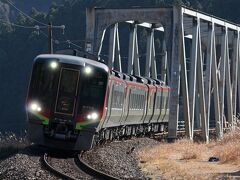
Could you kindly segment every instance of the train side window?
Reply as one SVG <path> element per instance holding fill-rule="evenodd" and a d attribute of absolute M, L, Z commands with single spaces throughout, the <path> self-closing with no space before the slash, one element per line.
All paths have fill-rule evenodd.
<path fill-rule="evenodd" d="M 156 94 L 155 105 L 155 109 L 158 109 L 158 94 Z"/>
<path fill-rule="evenodd" d="M 135 103 L 134 105 L 135 99 L 135 94 L 132 94 L 132 108 L 134 111 L 134 107 Z"/>
<path fill-rule="evenodd" d="M 114 94 L 114 97 L 113 102 L 114 100 L 113 104 L 114 102 L 113 108 L 121 109 L 123 105 L 123 92 L 122 92 L 119 90 L 115 90 L 113 96 Z"/>
<path fill-rule="evenodd" d="M 157 109 L 160 109 L 161 100 L 160 102 L 161 99 L 159 98 L 161 98 L 159 94 L 157 97 L 158 100 L 157 105 Z"/>
<path fill-rule="evenodd" d="M 112 96 L 112 100 L 111 107 L 114 108 L 115 108 L 115 89 L 113 84 Z"/>
<path fill-rule="evenodd" d="M 134 104 L 134 110 L 136 110 L 136 94 L 134 94 L 134 102 L 133 100 Z"/>
<path fill-rule="evenodd" d="M 137 110 L 137 94 L 135 94 L 135 110 Z"/>
<path fill-rule="evenodd" d="M 119 108 L 120 106 L 120 93 L 117 89 L 116 94 L 116 108 Z"/>
<path fill-rule="evenodd" d="M 165 96 L 165 92 L 163 92 L 162 99 L 162 104 L 161 109 L 164 109 L 165 105 L 165 98 L 166 100 Z"/>
<path fill-rule="evenodd" d="M 123 101 L 122 97 L 122 93 L 121 91 L 119 95 L 120 97 L 119 107 L 122 108 L 122 101 Z"/>
<path fill-rule="evenodd" d="M 166 105 L 165 108 L 168 109 L 169 105 L 169 93 L 167 93 L 166 101 Z"/>
<path fill-rule="evenodd" d="M 140 93 L 139 98 L 139 109 L 142 110 L 142 95 Z"/>
<path fill-rule="evenodd" d="M 139 103 L 138 101 L 139 110 L 141 110 L 141 94 L 139 94 Z"/>
<path fill-rule="evenodd" d="M 161 94 L 159 96 L 159 109 L 161 109 L 162 99 L 163 101 L 162 95 L 162 91 Z"/>
<path fill-rule="evenodd" d="M 131 97 L 131 110 L 133 110 L 133 96 L 134 94 L 132 92 Z"/>
<path fill-rule="evenodd" d="M 138 94 L 136 94 L 136 110 L 138 110 Z"/>
<path fill-rule="evenodd" d="M 132 110 L 132 90 L 130 88 L 129 97 L 129 109 Z"/>
<path fill-rule="evenodd" d="M 123 108 L 124 96 L 124 91 L 122 91 L 121 94 L 120 98 L 121 97 L 120 107 Z"/>
<path fill-rule="evenodd" d="M 141 94 L 139 94 L 139 101 L 138 106 L 139 104 L 139 108 L 141 111 Z"/>
<path fill-rule="evenodd" d="M 139 101 L 139 105 L 141 110 L 142 110 L 142 95 L 140 93 Z"/>
<path fill-rule="evenodd" d="M 154 107 L 154 102 L 155 92 L 153 92 L 151 98 L 151 109 L 155 108 Z"/>
<path fill-rule="evenodd" d="M 144 95 L 142 95 L 142 109 L 144 109 Z"/>
<path fill-rule="evenodd" d="M 152 96 L 149 96 L 149 101 L 148 108 L 150 111 L 151 107 Z"/>
<path fill-rule="evenodd" d="M 139 107 L 139 103 L 138 98 L 139 94 L 136 94 L 136 110 L 140 109 L 137 107 Z"/>
<path fill-rule="evenodd" d="M 132 104 L 132 110 L 134 110 L 134 92 L 132 95 L 132 101 L 131 106 Z"/>
<path fill-rule="evenodd" d="M 163 94 L 161 93 L 159 97 L 159 109 L 161 109 L 161 106 L 163 102 Z"/>

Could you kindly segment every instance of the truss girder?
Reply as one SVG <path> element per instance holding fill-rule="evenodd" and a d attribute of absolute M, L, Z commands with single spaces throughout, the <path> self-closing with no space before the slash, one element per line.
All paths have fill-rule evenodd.
<path fill-rule="evenodd" d="M 139 60 L 137 26 L 147 28 L 147 39 L 146 60 L 144 69 L 146 77 L 159 78 L 157 69 L 161 69 L 161 80 L 165 82 L 171 87 L 169 108 L 170 110 L 168 128 L 168 138 L 176 138 L 178 129 L 179 117 L 183 117 L 186 132 L 189 138 L 193 139 L 194 133 L 194 129 L 198 128 L 202 129 L 202 136 L 207 142 L 209 139 L 209 130 L 210 124 L 215 126 L 218 137 L 222 137 L 224 127 L 234 127 L 237 119 L 236 117 L 240 110 L 240 69 L 239 61 L 240 57 L 240 27 L 236 24 L 224 20 L 207 14 L 184 7 L 179 6 L 175 6 L 171 8 L 143 8 L 121 9 L 104 9 L 92 8 L 87 10 L 87 24 L 86 47 L 93 53 L 100 55 L 105 34 L 106 29 L 110 27 L 110 35 L 109 58 L 108 64 L 109 68 L 122 72 L 119 37 L 118 28 L 118 22 L 125 22 L 130 23 L 130 29 L 128 49 L 127 73 L 139 76 L 141 75 Z M 164 39 L 160 41 L 162 48 L 161 67 L 157 68 L 155 46 L 155 31 L 164 31 Z M 154 25 L 158 25 L 154 29 Z M 183 113 L 183 116 L 178 115 Z"/>

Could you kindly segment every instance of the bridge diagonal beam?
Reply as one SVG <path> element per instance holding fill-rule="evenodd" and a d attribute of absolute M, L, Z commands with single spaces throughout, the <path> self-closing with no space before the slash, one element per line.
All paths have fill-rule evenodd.
<path fill-rule="evenodd" d="M 232 100 L 232 89 L 231 80 L 230 69 L 229 52 L 229 41 L 228 34 L 227 32 L 226 41 L 226 50 L 225 65 L 226 73 L 225 71 L 226 78 L 225 76 L 226 83 L 225 81 L 226 85 L 226 92 L 227 108 L 227 117 L 228 125 L 230 125 L 230 127 L 233 127 L 233 123 L 234 123 L 233 119 L 233 115 Z"/>
<path fill-rule="evenodd" d="M 135 39 L 134 52 L 134 62 L 133 60 L 134 64 L 133 62 L 134 68 L 134 72 L 133 70 L 134 74 L 135 75 L 140 76 L 141 73 L 140 72 L 139 56 L 138 44 L 138 40 L 137 31 L 136 29 Z"/>
<path fill-rule="evenodd" d="M 110 69 L 114 69 L 120 72 L 122 72 L 121 62 L 120 49 L 119 37 L 118 28 L 118 24 L 116 23 L 113 27 L 112 26 L 110 30 L 109 47 L 109 53 L 108 66 Z"/>
<path fill-rule="evenodd" d="M 108 66 L 110 70 L 114 69 L 115 54 L 116 52 L 115 53 L 116 47 L 116 32 L 117 28 L 116 23 L 114 26 L 110 28 L 110 32 L 109 45 L 109 53 Z"/>
<path fill-rule="evenodd" d="M 220 121 L 221 129 L 223 129 L 223 123 L 225 120 L 224 111 L 224 107 L 225 89 L 225 72 L 226 62 L 225 64 L 226 58 L 226 42 L 228 34 L 227 33 L 227 29 L 224 29 L 222 33 L 221 51 L 220 68 L 219 88 L 220 106 Z"/>
<path fill-rule="evenodd" d="M 218 74 L 218 70 L 216 54 L 216 48 L 215 31 L 215 25 L 213 22 L 212 27 L 212 32 L 211 36 L 212 42 L 211 46 L 212 56 L 212 65 L 211 69 L 212 73 L 213 93 L 214 97 L 214 109 L 215 115 L 216 131 L 217 137 L 220 138 L 222 137 L 223 130 L 221 124 L 220 107 L 219 89 Z"/>
<path fill-rule="evenodd" d="M 129 49 L 128 62 L 128 66 L 127 70 L 128 74 L 130 74 L 140 76 L 140 72 L 139 59 L 138 47 L 137 32 L 137 24 L 131 24 L 130 26 L 130 30 L 129 45 Z"/>
<path fill-rule="evenodd" d="M 145 75 L 146 77 L 150 77 L 150 71 L 152 59 L 153 54 L 152 53 L 153 44 L 154 38 L 154 29 L 148 29 L 147 32 L 147 45 L 146 60 L 145 71 Z"/>
<path fill-rule="evenodd" d="M 215 27 L 210 24 L 208 24 L 208 32 L 207 53 L 206 67 L 205 78 L 204 87 L 205 92 L 206 114 L 206 120 L 209 127 L 210 118 L 210 114 L 211 96 L 211 91 L 212 81 L 211 83 L 212 77 L 212 68 L 213 50 L 213 44 L 214 28 Z"/>
<path fill-rule="evenodd" d="M 122 63 L 121 59 L 120 50 L 120 41 L 118 28 L 118 24 L 117 23 L 116 38 L 116 50 L 115 48 L 116 52 L 116 69 L 120 72 L 122 72 L 122 66 L 121 61 Z"/>
<path fill-rule="evenodd" d="M 99 49 L 97 55 L 99 60 L 100 58 L 101 53 L 102 49 L 103 43 L 105 36 L 106 30 L 107 29 L 103 30 L 102 37 L 101 37 Z M 90 50 L 89 52 L 91 52 Z M 88 52 L 88 51 L 87 50 L 87 52 Z"/>
<path fill-rule="evenodd" d="M 239 58 L 239 32 L 237 32 L 234 37 L 233 48 L 232 66 L 233 71 L 232 76 L 232 103 L 233 109 L 234 123 L 236 123 L 237 113 L 237 88 L 239 76 L 238 75 Z"/>
<path fill-rule="evenodd" d="M 151 59 L 152 57 L 151 62 L 151 78 L 156 79 L 157 79 L 157 73 L 156 62 L 155 49 L 154 36 L 153 34 L 152 47 L 151 52 L 152 50 L 151 55 L 152 53 Z"/>
<path fill-rule="evenodd" d="M 167 77 L 169 78 L 169 74 L 167 64 L 168 66 L 168 57 L 166 45 L 166 41 L 164 38 L 163 42 L 163 46 L 162 51 L 164 55 L 163 55 L 162 59 L 161 74 L 161 79 L 166 85 Z"/>
<path fill-rule="evenodd" d="M 198 35 L 198 51 L 197 72 L 197 78 L 199 98 L 199 109 L 201 117 L 202 132 L 202 136 L 205 141 L 208 142 L 209 140 L 209 132 L 208 128 L 209 124 L 207 124 L 206 115 L 205 98 L 204 89 L 204 85 L 203 68 L 202 51 L 201 45 L 201 41 L 200 24 L 200 19 L 198 19 L 199 28 Z"/>
<path fill-rule="evenodd" d="M 192 46 L 191 55 L 191 61 L 189 85 L 189 90 L 190 88 L 189 95 L 189 99 L 190 113 L 191 131 L 191 136 L 189 137 L 193 138 L 194 121 L 195 115 L 195 110 L 196 86 L 196 73 L 198 56 L 198 48 L 199 42 L 198 44 L 199 37 L 198 39 L 199 31 L 199 25 L 197 21 L 196 20 L 194 21 L 193 34 Z"/>

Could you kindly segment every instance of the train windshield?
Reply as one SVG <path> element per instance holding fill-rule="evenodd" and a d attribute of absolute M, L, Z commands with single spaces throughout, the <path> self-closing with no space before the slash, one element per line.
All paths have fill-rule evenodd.
<path fill-rule="evenodd" d="M 56 108 L 56 112 L 61 113 L 67 114 L 69 115 L 73 115 L 74 109 L 76 102 L 77 91 L 79 78 L 80 71 L 75 69 L 66 68 L 62 68 L 60 78 L 60 82 L 58 92 L 57 103 Z"/>
<path fill-rule="evenodd" d="M 86 111 L 100 109 L 103 107 L 106 89 L 107 79 L 107 73 L 99 70 L 95 69 L 93 74 L 89 76 L 83 76 L 81 80 L 80 100 L 79 102 L 80 102 L 79 110 L 80 112 L 84 112 Z"/>
<path fill-rule="evenodd" d="M 60 63 L 58 65 L 57 60 L 54 64 L 50 58 L 46 60 L 41 60 L 34 65 L 32 77 L 29 90 L 28 98 L 31 104 L 36 101 L 41 106 L 42 112 L 46 113 L 47 112 L 52 113 L 56 116 L 63 115 L 69 117 L 74 117 L 75 113 L 75 109 L 81 114 L 89 111 L 94 110 L 98 111 L 103 108 L 106 89 L 108 73 L 103 70 L 99 68 L 89 67 L 89 69 L 79 66 Z"/>
<path fill-rule="evenodd" d="M 56 67 L 55 68 L 56 64 L 49 64 L 49 62 L 36 62 L 33 68 L 33 72 L 30 85 L 29 94 L 29 98 L 36 101 L 40 101 L 41 105 L 47 107 L 51 107 L 51 106 L 53 102 L 52 101 L 55 97 L 56 92 L 57 88 L 59 70 L 60 69 Z"/>

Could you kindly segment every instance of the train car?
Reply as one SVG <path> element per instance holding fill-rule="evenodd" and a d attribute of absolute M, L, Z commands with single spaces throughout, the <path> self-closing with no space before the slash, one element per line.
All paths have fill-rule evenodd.
<path fill-rule="evenodd" d="M 168 121 L 168 106 L 169 88 L 159 81 L 148 78 L 133 76 L 110 70 L 104 63 L 86 58 L 68 55 L 54 54 L 48 54 L 44 55 L 40 55 L 35 58 L 27 98 L 26 105 L 28 117 L 28 136 L 31 142 L 49 147 L 73 150 L 85 150 L 90 149 L 98 141 L 146 133 L 147 132 L 159 132 Z"/>

